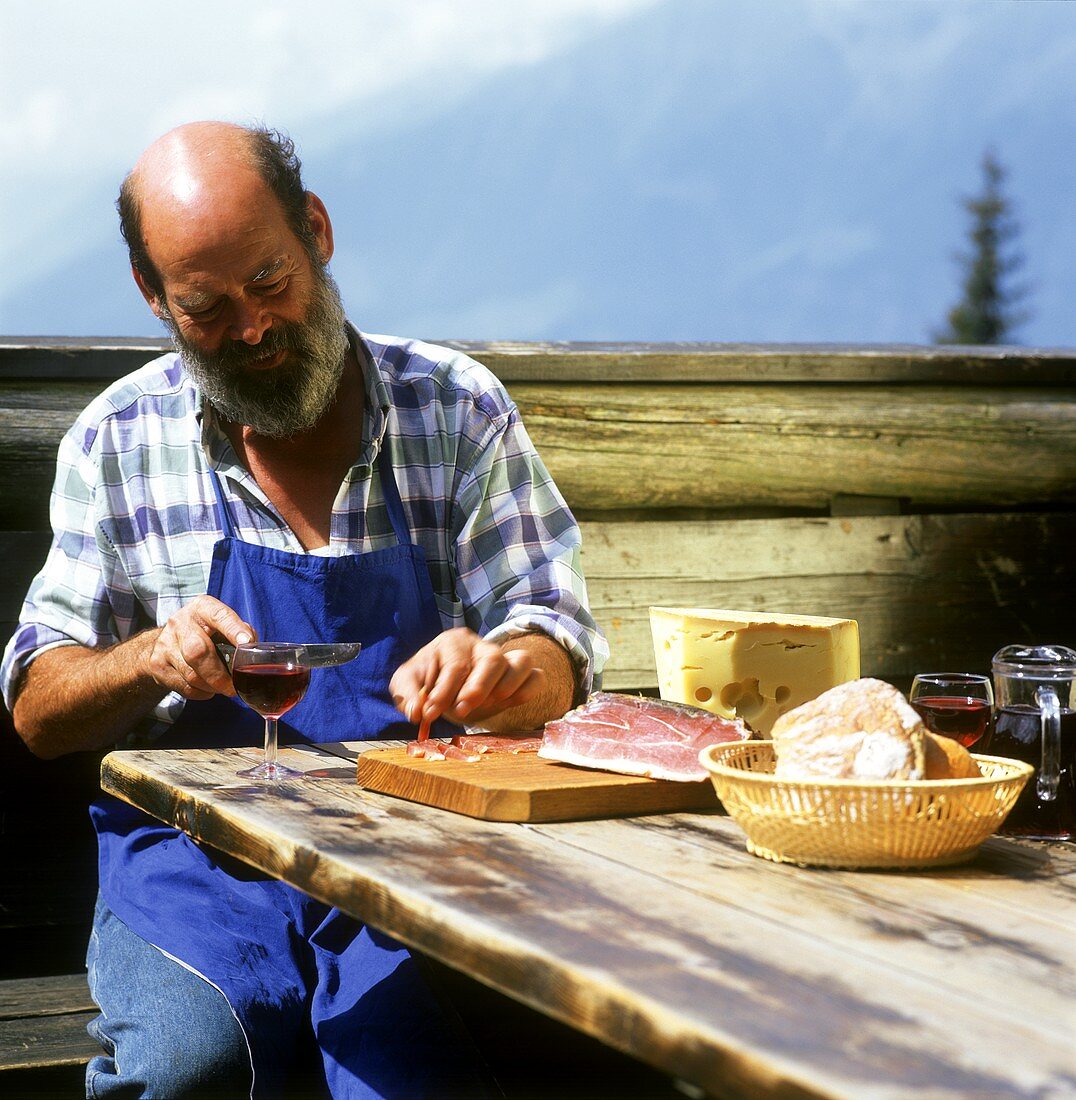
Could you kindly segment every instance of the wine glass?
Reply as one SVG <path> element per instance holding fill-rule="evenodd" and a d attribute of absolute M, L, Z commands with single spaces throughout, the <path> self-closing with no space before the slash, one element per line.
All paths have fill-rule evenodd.
<path fill-rule="evenodd" d="M 994 699 L 990 678 L 983 675 L 964 673 L 922 673 L 914 677 L 909 697 L 911 704 L 920 715 L 927 728 L 936 734 L 952 738 L 968 749 L 977 743 L 989 730 Z"/>
<path fill-rule="evenodd" d="M 242 701 L 265 718 L 265 746 L 263 763 L 237 774 L 249 778 L 275 780 L 298 777 L 304 774 L 277 761 L 277 720 L 303 698 L 310 681 L 310 668 L 302 662 L 304 646 L 287 643 L 256 642 L 237 646 L 231 661 L 231 677 L 237 693 Z"/>

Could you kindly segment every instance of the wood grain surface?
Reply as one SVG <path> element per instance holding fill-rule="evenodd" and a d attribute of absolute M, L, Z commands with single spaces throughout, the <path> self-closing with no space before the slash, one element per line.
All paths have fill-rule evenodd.
<path fill-rule="evenodd" d="M 710 782 L 682 783 L 580 768 L 539 758 L 536 754 L 487 753 L 479 761 L 427 760 L 409 756 L 404 748 L 367 751 L 357 758 L 357 783 L 364 788 L 485 820 L 513 822 L 546 822 L 717 807 L 716 795 Z"/>
<path fill-rule="evenodd" d="M 750 857 L 737 825 L 715 812 L 531 825 L 485 822 L 362 790 L 354 782 L 354 764 L 323 753 L 306 758 L 311 779 L 277 786 L 243 786 L 235 775 L 243 753 L 193 751 L 113 753 L 104 762 L 106 789 L 491 985 L 665 1071 L 706 1094 L 725 1097 L 1068 1097 L 1076 1091 L 1076 942 L 1076 848 L 991 838 L 973 862 L 958 868 L 882 873 L 807 870 Z M 286 749 L 289 764 L 305 754 Z"/>
<path fill-rule="evenodd" d="M 18 1088 L 2 1075 L 8 1072 L 36 1068 L 84 1064 L 101 1051 L 99 1044 L 86 1033 L 86 1025 L 100 1012 L 90 996 L 85 973 L 74 975 L 52 976 L 3 981 L 0 985 L 0 1093 L 14 1097 L 19 1091 L 6 1091 L 5 1086 Z M 27 1095 L 38 1096 L 37 1091 L 28 1091 Z"/>
<path fill-rule="evenodd" d="M 1076 545 L 1076 514 L 807 517 L 778 520 L 670 521 L 583 524 L 582 562 L 594 615 L 610 640 L 611 656 L 603 684 L 613 690 L 657 684 L 648 609 L 652 605 L 719 608 L 781 613 L 792 612 L 856 619 L 860 625 L 863 674 L 901 680 L 932 667 L 988 672 L 993 652 L 1017 640 L 1073 639 L 1072 601 L 1064 595 L 1076 591 L 1076 559 L 1061 548 Z"/>
<path fill-rule="evenodd" d="M 1036 501 L 1076 501 L 1076 390 L 957 387 L 886 387 L 827 385 L 768 386 L 670 385 L 541 386 L 521 382 L 510 387 L 527 428 L 562 493 L 574 509 L 780 507 L 825 509 L 838 493 L 903 498 L 914 507 L 943 506 L 969 511 Z"/>
<path fill-rule="evenodd" d="M 101 1045 L 86 1032 L 86 1025 L 99 1014 L 95 1006 L 92 1011 L 35 1017 L 22 1020 L 0 1020 L 0 1072 L 82 1065 L 101 1053 Z M 13 1098 L 33 1096 L 33 1092 L 21 1090 L 28 1084 L 24 1081 L 21 1086 L 14 1086 L 16 1090 L 5 1094 Z M 0 1075 L 0 1091 L 5 1089 L 4 1077 Z"/>
<path fill-rule="evenodd" d="M 658 375 L 670 381 L 840 381 L 1023 384 L 1063 384 L 1076 382 L 1076 349 L 1012 346 L 837 344 L 761 344 L 694 342 L 641 343 L 635 342 L 549 342 L 440 340 L 434 335 L 431 342 L 462 351 L 484 364 L 505 381 L 587 381 L 592 382 L 651 381 Z M 0 336 L 0 379 L 60 379 L 115 380 L 173 347 L 166 337 L 94 337 Z"/>
<path fill-rule="evenodd" d="M 82 973 L 71 975 L 53 975 L 24 979 L 13 979 L 0 982 L 0 1020 L 18 1019 L 33 1016 L 60 1015 L 98 1010 L 90 995 L 86 975 Z"/>
<path fill-rule="evenodd" d="M 584 513 L 626 509 L 727 509 L 825 510 L 841 495 L 886 497 L 904 501 L 917 510 L 937 507 L 969 511 L 1035 504 L 1072 507 L 1076 500 L 1076 386 L 897 386 L 816 384 L 678 384 L 658 381 L 614 384 L 508 382 L 508 387 L 539 452 L 573 511 Z M 101 386 L 89 383 L 0 381 L 0 490 L 5 496 L 4 517 L 8 528 L 44 526 L 56 450 L 62 434 Z"/>

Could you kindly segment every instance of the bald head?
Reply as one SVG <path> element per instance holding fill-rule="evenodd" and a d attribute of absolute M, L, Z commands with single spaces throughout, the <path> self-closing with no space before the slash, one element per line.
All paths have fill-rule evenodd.
<path fill-rule="evenodd" d="M 178 127 L 154 141 L 140 157 L 129 177 L 139 203 L 154 202 L 193 203 L 207 186 L 219 186 L 221 181 L 237 172 L 256 172 L 251 132 L 236 125 L 218 122 L 197 122 Z"/>
<path fill-rule="evenodd" d="M 147 148 L 123 183 L 117 205 L 132 266 L 155 295 L 163 295 L 162 278 L 153 257 L 153 227 L 164 219 L 191 232 L 207 231 L 213 219 L 227 218 L 235 204 L 278 201 L 287 223 L 311 258 L 319 260 L 298 158 L 291 139 L 276 131 L 213 121 L 188 123 L 164 134 Z"/>

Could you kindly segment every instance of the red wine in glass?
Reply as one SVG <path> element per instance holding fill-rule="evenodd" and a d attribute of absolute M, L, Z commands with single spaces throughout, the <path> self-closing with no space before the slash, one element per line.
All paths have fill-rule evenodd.
<path fill-rule="evenodd" d="M 302 666 L 290 666 L 285 663 L 270 663 L 266 662 L 235 669 L 233 673 L 233 683 L 241 699 L 264 717 L 278 718 L 295 706 L 304 696 L 310 681 L 310 669 Z"/>
<path fill-rule="evenodd" d="M 235 647 L 231 663 L 232 682 L 240 699 L 265 718 L 265 749 L 262 763 L 238 774 L 250 778 L 275 780 L 300 777 L 302 773 L 279 763 L 277 759 L 278 744 L 277 719 L 302 700 L 310 682 L 310 666 L 305 661 L 304 646 L 287 643 L 249 643 Z"/>
<path fill-rule="evenodd" d="M 967 748 L 977 744 L 989 730 L 994 699 L 990 678 L 980 674 L 943 672 L 939 673 L 919 673 L 914 678 L 908 700 L 918 713 L 927 729 L 935 734 L 952 738 Z"/>
<path fill-rule="evenodd" d="M 921 696 L 914 699 L 912 704 L 928 729 L 937 734 L 950 737 L 968 749 L 981 740 L 990 726 L 991 706 L 986 700 L 968 697 L 948 696 Z"/>

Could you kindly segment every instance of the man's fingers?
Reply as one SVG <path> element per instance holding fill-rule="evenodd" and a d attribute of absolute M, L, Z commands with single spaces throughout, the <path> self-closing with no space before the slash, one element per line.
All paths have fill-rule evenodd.
<path fill-rule="evenodd" d="M 425 702 L 427 693 L 426 682 L 429 659 L 428 646 L 398 668 L 391 678 L 389 687 L 392 698 L 395 704 L 410 722 L 417 724 L 421 718 L 421 709 Z"/>
<path fill-rule="evenodd" d="M 422 710 L 423 716 L 433 719 L 449 711 L 457 710 L 461 690 L 477 666 L 481 667 L 490 658 L 482 652 L 454 652 L 440 662 Z"/>
<path fill-rule="evenodd" d="M 469 675 L 456 694 L 454 710 L 462 716 L 480 707 L 498 706 L 515 696 L 524 686 L 533 670 L 528 656 L 520 651 L 506 653 L 496 646 L 496 652 L 483 655 L 473 666 Z"/>
<path fill-rule="evenodd" d="M 187 698 L 204 698 L 216 694 L 221 690 L 234 691 L 229 678 L 222 665 L 222 674 L 225 684 L 219 688 L 214 680 L 220 681 L 214 674 L 203 675 L 199 668 L 200 661 L 188 658 L 182 645 L 172 655 L 172 668 L 175 675 L 181 683 L 180 692 Z M 201 648 L 195 645 L 194 649 Z"/>
<path fill-rule="evenodd" d="M 203 596 L 192 602 L 185 610 L 189 610 L 192 621 L 198 624 L 210 638 L 218 634 L 234 644 L 245 644 L 256 640 L 256 633 L 250 625 L 240 618 L 232 608 L 212 596 Z"/>
<path fill-rule="evenodd" d="M 501 653 L 499 647 L 483 641 L 474 633 L 464 628 L 458 628 L 441 634 L 397 670 L 390 683 L 390 691 L 397 706 L 409 721 L 417 725 L 424 720 L 432 722 L 442 715 L 454 712 L 460 690 L 471 675 L 476 663 Z"/>
<path fill-rule="evenodd" d="M 219 693 L 235 695 L 230 675 L 216 648 L 216 641 L 223 637 L 236 644 L 254 640 L 256 633 L 232 609 L 213 597 L 203 596 L 191 602 L 170 618 L 158 635 L 149 658 L 149 670 L 155 681 L 164 689 L 177 692 L 190 699 L 204 699 Z"/>
<path fill-rule="evenodd" d="M 546 673 L 541 669 L 533 668 L 519 687 L 512 695 L 494 700 L 489 700 L 469 711 L 468 718 L 473 722 L 481 722 L 503 712 L 529 703 L 539 695 L 546 682 Z"/>
<path fill-rule="evenodd" d="M 468 719 L 480 720 L 507 709 L 529 702 L 539 694 L 545 681 L 544 673 L 536 667 L 530 654 L 522 648 L 505 650 L 499 645 L 482 639 L 470 630 L 459 628 L 441 634 L 398 669 L 390 684 L 391 695 L 403 715 L 414 724 L 444 716 L 461 723 Z"/>

